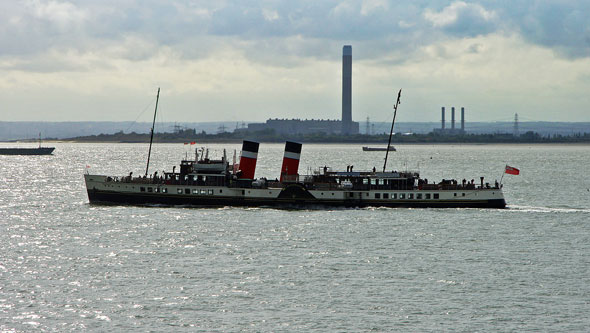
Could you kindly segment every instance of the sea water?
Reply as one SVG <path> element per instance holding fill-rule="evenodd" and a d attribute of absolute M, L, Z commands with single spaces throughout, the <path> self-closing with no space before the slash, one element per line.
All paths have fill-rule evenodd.
<path fill-rule="evenodd" d="M 57 143 L 53 156 L 0 156 L 0 331 L 498 331 L 588 331 L 590 327 L 590 184 L 590 145 L 396 145 L 397 152 L 390 153 L 386 170 L 413 170 L 432 181 L 451 178 L 490 182 L 502 180 L 508 209 L 398 209 L 382 208 L 314 210 L 282 210 L 263 208 L 237 208 L 201 209 L 177 207 L 138 207 L 89 205 L 83 180 L 83 172 L 121 176 L 146 173 L 147 144 L 93 144 Z M 362 152 L 361 145 L 305 144 L 301 156 L 300 174 L 328 166 L 341 171 L 354 164 L 354 170 L 383 169 L 384 152 Z M 154 144 L 149 172 L 169 170 L 183 158 L 194 158 L 194 145 Z M 261 144 L 256 175 L 273 179 L 279 176 L 284 144 Z M 208 145 L 210 157 L 221 157 L 224 147 L 230 161 L 238 144 Z M 502 175 L 506 164 L 521 169 L 520 176 Z"/>

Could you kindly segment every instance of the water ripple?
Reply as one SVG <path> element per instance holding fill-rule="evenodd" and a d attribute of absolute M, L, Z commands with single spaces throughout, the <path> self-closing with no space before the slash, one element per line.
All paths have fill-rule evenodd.
<path fill-rule="evenodd" d="M 421 209 L 383 208 L 316 210 L 290 210 L 227 207 L 212 209 L 104 206 L 88 205 L 82 175 L 88 163 L 95 171 L 123 175 L 131 171 L 142 172 L 147 145 L 58 144 L 55 155 L 36 159 L 0 156 L 0 297 L 0 331 L 390 331 L 585 331 L 590 325 L 588 317 L 590 293 L 590 262 L 589 185 L 575 175 L 583 174 L 590 155 L 590 147 L 580 146 L 547 149 L 543 147 L 467 146 L 398 146 L 394 162 L 398 168 L 420 164 L 423 175 L 430 179 L 500 174 L 507 159 L 522 170 L 521 176 L 503 178 L 509 210 L 465 209 Z M 351 163 L 360 169 L 372 168 L 375 163 L 360 152 L 360 145 L 331 145 L 328 151 L 321 145 L 305 145 L 302 157 L 302 170 L 332 161 L 341 169 Z M 274 178 L 280 169 L 283 145 L 261 145 L 258 176 Z M 154 170 L 168 169 L 184 154 L 183 145 L 155 145 Z M 562 170 L 548 178 L 545 170 Z M 419 156 L 434 156 L 433 161 Z"/>

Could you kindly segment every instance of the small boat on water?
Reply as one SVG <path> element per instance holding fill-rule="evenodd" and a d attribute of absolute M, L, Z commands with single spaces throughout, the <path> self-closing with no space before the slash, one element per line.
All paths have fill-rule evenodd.
<path fill-rule="evenodd" d="M 387 151 L 388 149 L 387 147 L 373 147 L 363 146 L 362 149 L 364 151 Z M 396 148 L 392 146 L 389 147 L 389 151 L 396 151 Z"/>
<path fill-rule="evenodd" d="M 39 134 L 39 145 L 37 148 L 19 147 L 0 148 L 0 155 L 50 155 L 55 149 L 55 147 L 41 147 L 41 134 Z"/>
<path fill-rule="evenodd" d="M 51 155 L 55 148 L 56 147 L 40 147 L 36 148 L 0 148 L 0 155 Z"/>

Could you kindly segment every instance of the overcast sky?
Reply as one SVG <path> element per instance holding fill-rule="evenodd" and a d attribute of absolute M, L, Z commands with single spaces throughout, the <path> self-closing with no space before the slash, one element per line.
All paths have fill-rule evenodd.
<path fill-rule="evenodd" d="M 376 121 L 389 121 L 398 88 L 404 88 L 398 121 L 440 121 L 440 106 L 466 107 L 467 121 L 511 121 L 517 111 L 521 120 L 570 121 L 590 121 L 590 1 L 435 1 L 416 1 L 355 0 L 345 1 L 117 0 L 0 0 L 0 121 L 36 120 L 56 121 L 105 120 L 150 120 L 157 87 L 161 87 L 161 120 L 182 122 L 219 121 L 263 121 L 269 118 L 292 118 L 339 119 L 341 112 L 342 45 L 351 44 L 353 53 L 353 120 L 364 122 L 367 116 Z"/>

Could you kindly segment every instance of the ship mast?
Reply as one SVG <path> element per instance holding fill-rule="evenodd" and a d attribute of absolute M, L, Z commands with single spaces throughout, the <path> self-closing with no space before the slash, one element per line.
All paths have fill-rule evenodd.
<path fill-rule="evenodd" d="M 391 139 L 393 134 L 394 124 L 395 122 L 398 105 L 400 104 L 401 93 L 402 89 L 400 89 L 398 93 L 398 95 L 396 103 L 394 106 L 394 112 L 391 129 L 390 132 L 388 144 L 383 168 L 383 173 L 384 171 L 385 173 L 388 156 L 389 151 L 391 143 Z"/>
<path fill-rule="evenodd" d="M 148 174 L 149 166 L 151 151 L 153 140 L 155 123 L 157 110 L 159 98 L 160 88 L 158 88 L 156 101 L 154 115 L 153 122 L 152 126 L 151 131 L 150 143 L 148 153 L 147 163 L 145 175 L 146 177 Z"/>

